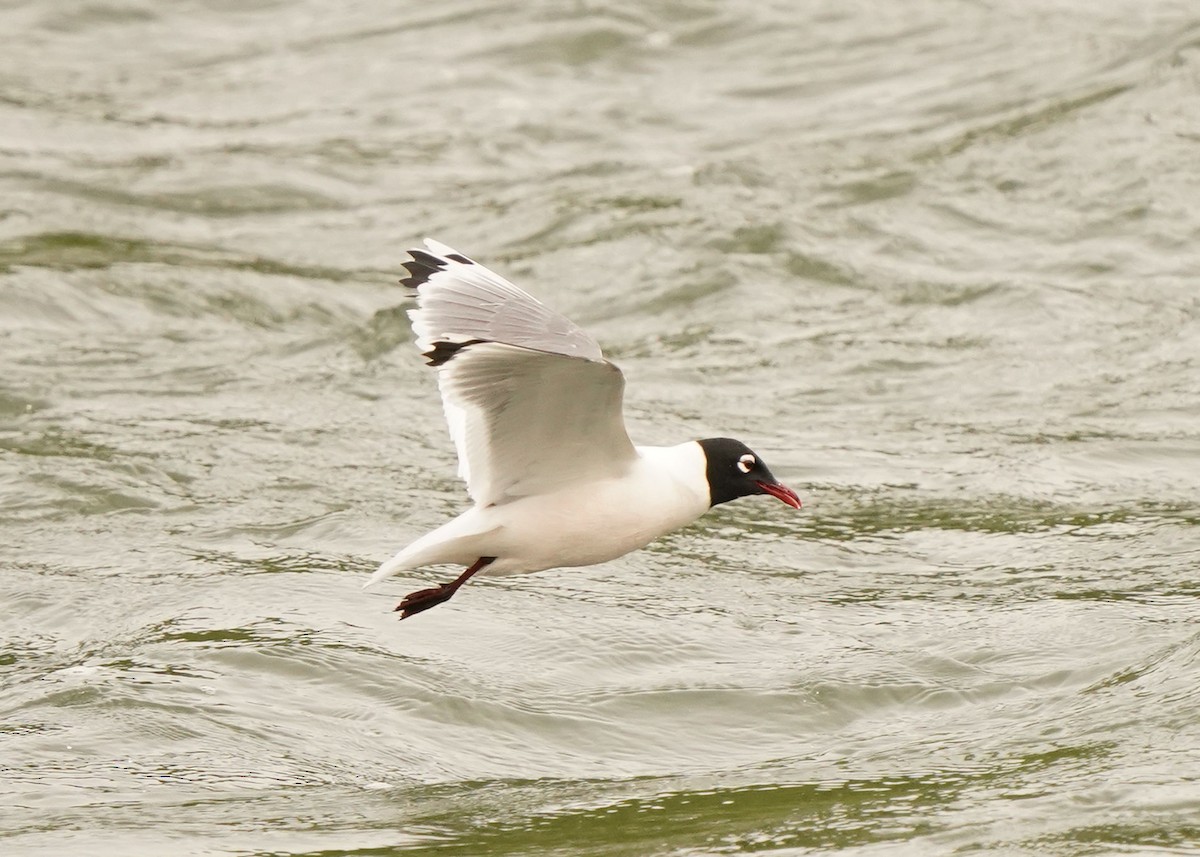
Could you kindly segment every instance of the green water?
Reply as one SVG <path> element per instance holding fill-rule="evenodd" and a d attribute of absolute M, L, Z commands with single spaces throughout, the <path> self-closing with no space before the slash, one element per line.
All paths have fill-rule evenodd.
<path fill-rule="evenodd" d="M 0 687 L 0 850 L 6 855 L 667 855 L 1200 854 L 1200 71 L 1200 10 L 1192 2 L 653 4 L 132 3 L 10 3 L 0 8 Z M 627 423 L 639 444 L 730 434 L 747 441 L 806 502 L 799 513 L 766 498 L 722 506 L 695 526 L 605 566 L 473 583 L 447 605 L 400 624 L 390 610 L 404 593 L 444 578 L 443 568 L 360 589 L 376 563 L 465 506 L 433 379 L 411 345 L 399 264 L 425 234 L 477 257 L 586 326 L 627 374 Z"/>

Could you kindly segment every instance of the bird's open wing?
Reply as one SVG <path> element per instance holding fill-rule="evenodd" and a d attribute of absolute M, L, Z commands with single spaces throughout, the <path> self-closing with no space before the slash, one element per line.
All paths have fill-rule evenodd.
<path fill-rule="evenodd" d="M 617 367 L 604 359 L 598 344 L 579 327 L 496 274 L 446 246 L 427 240 L 427 250 L 412 250 L 404 284 L 417 290 L 418 307 L 410 313 L 419 348 L 437 370 L 445 412 L 460 462 L 459 472 L 476 504 L 489 505 L 593 479 L 620 475 L 638 457 L 622 423 L 623 376 Z"/>

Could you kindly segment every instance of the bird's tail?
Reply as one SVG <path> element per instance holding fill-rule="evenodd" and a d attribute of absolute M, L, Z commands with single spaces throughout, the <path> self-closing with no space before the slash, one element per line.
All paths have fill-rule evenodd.
<path fill-rule="evenodd" d="M 406 554 L 407 548 L 380 565 L 363 586 L 365 589 L 379 582 L 400 572 L 417 566 L 407 561 Z"/>
<path fill-rule="evenodd" d="M 500 528 L 494 527 L 481 531 L 469 512 L 456 518 L 413 542 L 390 559 L 381 564 L 364 585 L 364 589 L 400 572 L 429 565 L 450 563 L 470 565 L 486 552 L 486 544 L 480 544 Z"/>

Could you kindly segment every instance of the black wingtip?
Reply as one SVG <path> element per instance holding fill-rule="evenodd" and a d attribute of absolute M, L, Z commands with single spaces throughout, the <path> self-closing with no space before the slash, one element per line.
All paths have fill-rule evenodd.
<path fill-rule="evenodd" d="M 409 251 L 412 259 L 401 266 L 409 272 L 409 276 L 401 279 L 399 283 L 411 288 L 416 288 L 427 281 L 435 273 L 445 267 L 444 261 L 433 255 L 421 250 L 414 249 Z"/>
<path fill-rule="evenodd" d="M 402 265 L 408 272 L 409 276 L 401 279 L 400 284 L 412 288 L 417 288 L 424 283 L 437 272 L 446 268 L 446 259 L 462 264 L 469 265 L 475 264 L 472 260 L 461 254 L 454 252 L 446 254 L 444 259 L 421 249 L 410 249 L 409 253 L 412 259 Z"/>
<path fill-rule="evenodd" d="M 440 367 L 446 363 L 462 350 L 469 346 L 484 342 L 487 340 L 474 339 L 462 342 L 436 341 L 431 348 L 422 354 L 427 360 L 427 366 Z"/>

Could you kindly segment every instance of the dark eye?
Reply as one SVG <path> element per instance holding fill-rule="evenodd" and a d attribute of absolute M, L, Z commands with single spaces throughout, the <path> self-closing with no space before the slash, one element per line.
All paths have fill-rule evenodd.
<path fill-rule="evenodd" d="M 743 473 L 748 474 L 756 465 L 756 460 L 754 456 L 750 454 L 743 454 L 737 462 L 737 468 Z"/>

